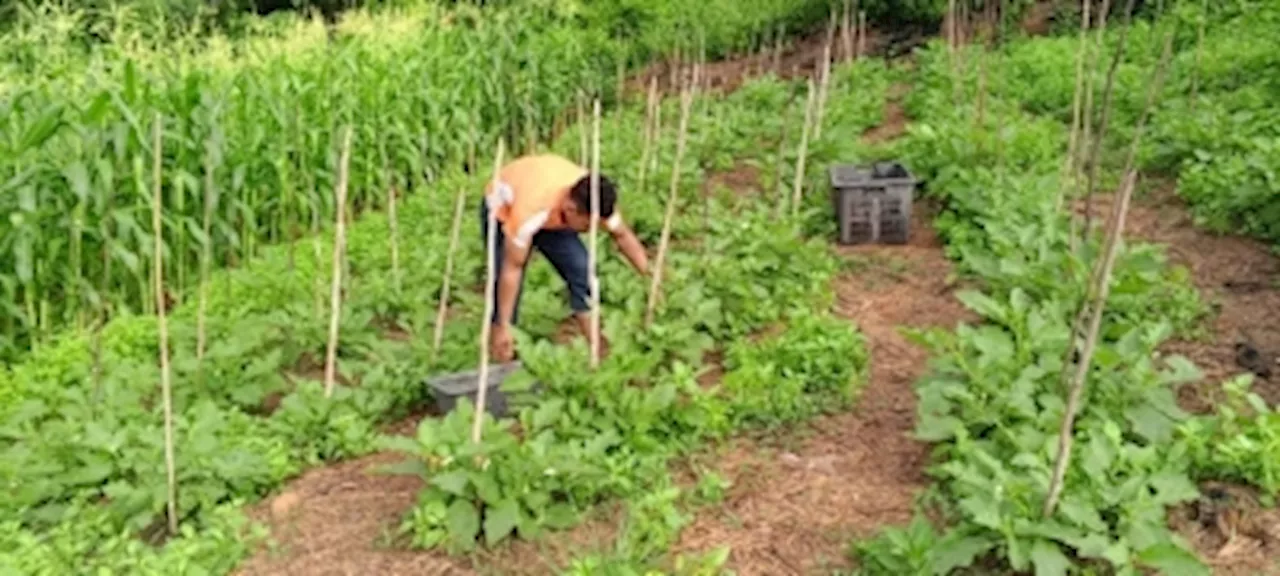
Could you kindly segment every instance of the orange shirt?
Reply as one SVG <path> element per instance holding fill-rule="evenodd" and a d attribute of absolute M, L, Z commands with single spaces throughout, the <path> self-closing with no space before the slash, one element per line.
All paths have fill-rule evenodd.
<path fill-rule="evenodd" d="M 515 159 L 499 170 L 496 192 L 492 181 L 485 186 L 485 199 L 498 222 L 502 224 L 504 234 L 520 247 L 528 247 L 537 231 L 560 229 L 565 227 L 559 208 L 568 196 L 573 185 L 589 173 L 585 168 L 559 155 L 542 154 L 525 156 Z M 619 210 L 604 222 L 609 230 L 614 230 L 621 222 Z"/>

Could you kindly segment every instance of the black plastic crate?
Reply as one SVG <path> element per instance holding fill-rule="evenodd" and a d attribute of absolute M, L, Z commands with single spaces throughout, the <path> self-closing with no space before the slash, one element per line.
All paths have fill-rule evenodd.
<path fill-rule="evenodd" d="M 474 405 L 477 401 L 479 372 L 474 370 L 429 378 L 426 382 L 435 399 L 437 409 L 442 413 L 447 413 L 455 408 L 460 398 L 468 397 Z M 496 418 L 504 417 L 509 409 L 509 401 L 505 392 L 501 389 L 501 385 L 508 376 L 522 368 L 522 363 L 518 360 L 506 364 L 490 365 L 487 376 L 486 411 Z M 530 391 L 536 393 L 540 387 L 536 382 Z"/>
<path fill-rule="evenodd" d="M 837 165 L 829 170 L 832 188 L 831 199 L 837 221 L 840 244 L 866 244 L 870 243 L 903 244 L 909 240 L 911 211 L 917 181 L 905 166 L 897 162 L 877 162 L 869 166 Z"/>

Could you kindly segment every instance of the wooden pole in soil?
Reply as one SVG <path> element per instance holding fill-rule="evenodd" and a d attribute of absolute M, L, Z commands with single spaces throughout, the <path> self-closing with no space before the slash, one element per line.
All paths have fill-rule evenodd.
<path fill-rule="evenodd" d="M 859 28 L 857 50 L 856 58 L 860 59 L 867 53 L 868 33 L 867 17 L 865 11 L 859 11 Z"/>
<path fill-rule="evenodd" d="M 786 154 L 789 130 L 791 123 L 785 120 L 789 118 L 797 94 L 792 90 L 783 109 L 783 116 L 784 120 L 781 124 L 778 142 L 777 161 L 772 189 L 778 196 L 775 206 L 775 217 L 781 217 L 785 208 L 787 197 L 782 181 L 782 175 L 786 162 Z"/>
<path fill-rule="evenodd" d="M 650 154 L 654 136 L 654 109 L 658 106 L 657 79 L 654 75 L 649 82 L 646 104 L 643 138 L 643 145 L 638 177 L 638 189 L 642 194 L 646 187 L 646 180 Z"/>
<path fill-rule="evenodd" d="M 591 368 L 598 368 L 600 361 L 600 288 L 598 274 L 598 247 L 600 208 L 599 180 L 600 176 L 600 130 L 601 104 L 598 97 L 593 102 L 590 197 L 591 205 L 590 235 L 588 271 L 589 287 L 591 295 L 590 340 Z"/>
<path fill-rule="evenodd" d="M 1194 63 L 1191 72 L 1191 85 L 1189 102 L 1190 110 L 1194 112 L 1197 103 L 1199 84 L 1199 77 L 1201 66 L 1205 33 L 1205 29 L 1208 18 L 1208 0 L 1203 0 L 1201 4 L 1200 17 L 1197 24 L 1197 42 L 1194 55 Z"/>
<path fill-rule="evenodd" d="M 382 169 L 383 179 L 387 188 L 388 200 L 387 206 L 390 241 L 390 253 L 392 269 L 393 287 L 396 294 L 400 294 L 402 289 L 402 278 L 399 261 L 397 198 L 397 187 L 390 169 L 389 161 L 386 154 L 385 139 L 380 139 L 380 146 L 383 165 Z"/>
<path fill-rule="evenodd" d="M 472 442 L 478 444 L 481 439 L 482 425 L 486 404 L 490 340 L 495 294 L 495 281 L 497 272 L 494 264 L 496 249 L 496 229 L 498 225 L 495 211 L 490 210 L 487 215 L 485 304 L 480 337 L 480 358 L 478 370 L 477 398 L 472 430 Z M 494 165 L 491 178 L 493 190 L 497 190 L 505 148 L 503 139 L 499 136 L 494 157 Z"/>
<path fill-rule="evenodd" d="M 1066 470 L 1071 457 L 1074 423 L 1099 335 L 1101 320 L 1109 293 L 1112 270 L 1123 231 L 1137 176 L 1135 168 L 1136 160 L 1148 117 L 1162 86 L 1166 69 L 1171 55 L 1174 29 L 1166 34 L 1162 55 L 1150 84 L 1145 105 L 1137 123 L 1128 154 L 1119 199 L 1113 209 L 1102 260 L 1092 276 L 1089 288 L 1090 293 L 1083 304 L 1077 322 L 1088 312 L 1089 324 L 1083 349 L 1076 364 L 1058 440 L 1058 449 L 1048 494 L 1042 512 L 1045 517 L 1052 516 L 1062 492 Z M 1074 348 L 1077 331 L 1074 325 L 1070 347 Z"/>
<path fill-rule="evenodd" d="M 826 42 L 823 47 L 820 71 L 819 91 L 817 98 L 817 106 L 814 121 L 814 140 L 821 140 L 825 108 L 828 95 L 831 67 L 831 52 L 835 29 L 834 20 L 829 28 Z"/>
<path fill-rule="evenodd" d="M 1135 0 L 1128 0 L 1124 15 L 1125 19 L 1120 31 L 1120 38 L 1104 83 L 1103 96 L 1100 106 L 1100 117 L 1098 131 L 1094 139 L 1088 162 L 1089 171 L 1087 179 L 1087 187 L 1085 195 L 1085 210 L 1082 234 L 1087 239 L 1092 223 L 1092 202 L 1100 166 L 1100 161 L 1101 148 L 1107 134 L 1110 103 L 1115 74 L 1125 49 Z"/>
<path fill-rule="evenodd" d="M 856 39 L 856 33 L 854 27 L 854 19 L 858 17 L 858 9 L 855 9 L 854 0 L 845 0 L 845 7 L 840 19 L 840 45 L 841 59 L 850 60 L 854 59 L 854 43 Z"/>
<path fill-rule="evenodd" d="M 813 120 L 814 110 L 816 104 L 815 85 L 811 76 L 808 80 L 808 90 L 805 117 L 793 185 L 791 208 L 793 215 L 798 214 L 800 206 L 805 175 L 805 166 L 811 125 Z"/>
<path fill-rule="evenodd" d="M 657 253 L 655 259 L 644 320 L 644 325 L 646 329 L 652 325 L 660 291 L 666 254 L 668 250 L 677 201 L 681 165 L 686 145 L 686 138 L 692 100 L 692 92 L 687 88 L 682 91 L 680 99 L 681 113 L 677 137 L 677 146 L 672 171 L 669 193 Z"/>
<path fill-rule="evenodd" d="M 335 237 L 333 247 L 332 265 L 333 275 L 331 280 L 330 303 L 331 311 L 325 366 L 324 395 L 331 398 L 336 379 L 336 359 L 341 311 L 341 297 L 346 228 L 345 207 L 347 197 L 348 171 L 352 133 L 351 126 L 346 126 L 343 131 L 342 145 L 339 163 L 338 181 L 335 191 L 336 196 Z"/>
<path fill-rule="evenodd" d="M 1068 145 L 1068 151 L 1060 173 L 1060 186 L 1056 209 L 1061 209 L 1066 195 L 1068 177 L 1073 180 L 1077 177 L 1074 170 L 1076 151 L 1080 138 L 1084 73 L 1084 63 L 1087 44 L 1086 40 L 1090 17 L 1091 0 L 1082 0 L 1082 15 L 1077 52 L 1075 92 L 1073 98 L 1073 116 Z M 1068 211 L 1074 220 L 1073 210 Z"/>
<path fill-rule="evenodd" d="M 207 315 L 208 287 L 212 256 L 212 249 L 211 222 L 216 203 L 214 187 L 212 150 L 206 150 L 204 162 L 204 203 L 202 219 L 203 244 L 201 250 L 199 287 L 198 291 L 197 334 L 197 361 L 203 360 L 207 344 Z"/>
<path fill-rule="evenodd" d="M 166 307 L 164 303 L 162 191 L 162 116 L 156 113 L 153 126 L 153 196 L 152 201 L 154 292 L 156 298 L 159 339 L 159 352 L 161 372 L 161 386 L 164 421 L 164 445 L 167 482 L 167 517 L 169 535 L 178 534 L 178 519 L 176 501 L 176 475 L 171 373 L 169 353 L 169 336 Z"/>
<path fill-rule="evenodd" d="M 959 51 L 957 14 L 956 7 L 956 0 L 949 0 L 947 18 L 948 26 L 947 35 L 950 48 L 949 52 L 952 76 L 954 105 L 959 106 L 962 100 L 961 91 L 961 82 L 958 51 Z"/>
<path fill-rule="evenodd" d="M 460 228 L 465 202 L 465 189 L 460 188 L 456 196 L 455 207 L 451 229 L 449 246 L 446 258 L 446 264 L 434 327 L 432 346 L 432 357 L 434 361 L 442 342 L 444 326 L 449 301 L 451 285 L 451 278 L 454 266 L 454 261 L 460 234 Z"/>
<path fill-rule="evenodd" d="M 585 107 L 583 94 L 579 90 L 577 102 L 578 122 L 580 138 L 580 165 L 587 165 L 589 158 L 589 148 L 588 135 L 586 131 L 587 128 L 585 123 L 586 117 Z"/>

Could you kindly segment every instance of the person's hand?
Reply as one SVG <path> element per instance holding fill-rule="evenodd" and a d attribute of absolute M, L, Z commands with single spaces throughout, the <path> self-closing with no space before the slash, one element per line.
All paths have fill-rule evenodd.
<path fill-rule="evenodd" d="M 514 342 L 509 325 L 495 324 L 491 335 L 490 342 L 491 355 L 496 362 L 503 363 L 510 362 L 514 356 Z"/>

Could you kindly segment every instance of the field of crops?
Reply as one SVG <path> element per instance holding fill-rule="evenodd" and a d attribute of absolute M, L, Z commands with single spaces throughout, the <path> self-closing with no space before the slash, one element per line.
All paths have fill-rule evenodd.
<path fill-rule="evenodd" d="M 643 93 L 621 99 L 623 77 L 669 49 L 716 57 L 773 43 L 779 31 L 820 28 L 831 3 L 764 1 L 657 4 L 652 10 L 606 1 L 580 15 L 572 2 L 477 8 L 437 6 L 348 14 L 332 42 L 322 24 L 287 20 L 261 35 L 163 50 L 120 42 L 82 52 L 43 27 L 58 57 L 35 61 L 16 41 L 5 44 L 4 208 L 1 334 L 0 473 L 0 573 L 426 573 L 699 574 L 860 573 L 1241 574 L 1276 568 L 1280 514 L 1269 508 L 1280 488 L 1280 387 L 1261 378 L 1252 393 L 1235 345 L 1243 336 L 1260 354 L 1280 350 L 1280 262 L 1266 248 L 1280 243 L 1279 120 L 1280 1 L 1260 0 L 1216 6 L 1171 1 L 1129 23 L 1114 5 L 1105 31 L 1078 35 L 1074 10 L 1049 37 L 1020 37 L 1008 26 L 998 49 L 933 41 L 904 60 L 837 61 L 822 88 L 822 66 L 808 63 L 816 83 L 768 74 L 727 93 L 697 93 L 686 112 L 672 93 L 649 115 Z M 519 347 L 525 369 L 508 384 L 543 384 L 513 419 L 485 420 L 481 442 L 472 442 L 472 406 L 432 416 L 423 377 L 476 367 L 485 269 L 475 213 L 495 140 L 580 157 L 591 126 L 577 117 L 579 91 L 604 97 L 599 164 L 619 185 L 621 206 L 645 246 L 658 247 L 671 188 L 677 201 L 657 318 L 645 327 L 649 285 L 601 242 L 603 328 L 611 353 L 592 371 L 585 342 L 558 343 L 566 308 L 554 269 L 535 258 L 522 293 Z M 835 162 L 900 158 L 924 182 L 911 244 L 837 250 L 825 172 Z M 154 265 L 151 121 L 162 114 L 163 277 L 175 300 L 167 307 L 180 535 L 166 536 L 167 477 Z M 342 127 L 353 127 L 335 391 L 324 393 Z M 441 347 L 432 346 L 458 191 L 467 193 Z M 863 3 L 875 21 L 895 8 L 939 15 L 948 3 Z M 1113 207 L 1125 206 L 1130 224 L 1111 258 L 1105 229 Z M 1055 482 L 1064 416 L 1073 411 L 1073 456 Z M 1075 414 L 1069 382 L 1083 356 L 1087 386 Z M 1077 46 L 1096 53 L 1085 59 L 1087 98 L 1077 95 Z M 783 59 L 821 56 L 822 32 Z M 1094 267 L 1109 261 L 1108 294 L 1091 288 Z M 281 553 L 257 551 L 263 531 L 286 544 Z M 1131 207 L 1122 190 L 1130 167 L 1140 183 Z M 1096 144 L 1097 160 L 1073 165 L 1064 159 Z M 734 69 L 768 71 L 768 52 Z M 909 470 L 884 487 L 876 471 Z M 1099 312 L 1094 340 L 1081 309 Z M 648 149 L 649 118 L 658 120 L 656 148 Z M 977 21 L 983 4 L 960 2 Z"/>

